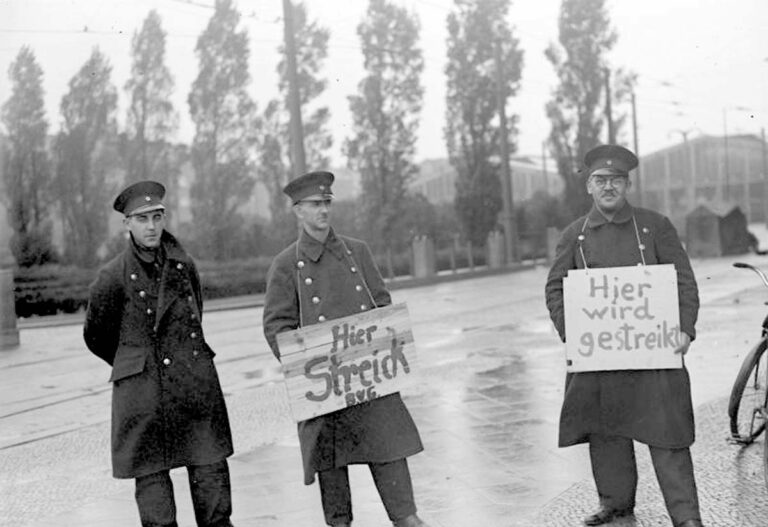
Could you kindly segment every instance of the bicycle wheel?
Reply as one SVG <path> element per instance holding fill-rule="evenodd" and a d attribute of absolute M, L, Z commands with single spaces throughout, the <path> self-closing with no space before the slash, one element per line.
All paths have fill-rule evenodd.
<path fill-rule="evenodd" d="M 766 389 L 766 360 L 762 360 L 768 343 L 768 339 L 763 338 L 758 343 L 749 353 L 743 362 L 733 386 L 729 402 L 728 412 L 730 419 L 731 434 L 733 439 L 744 444 L 749 444 L 763 431 L 766 425 L 762 409 L 765 408 L 768 397 Z"/>
<path fill-rule="evenodd" d="M 764 438 L 763 457 L 763 461 L 764 477 L 767 490 L 768 488 L 768 432 Z M 765 418 L 765 414 L 764 415 Z"/>

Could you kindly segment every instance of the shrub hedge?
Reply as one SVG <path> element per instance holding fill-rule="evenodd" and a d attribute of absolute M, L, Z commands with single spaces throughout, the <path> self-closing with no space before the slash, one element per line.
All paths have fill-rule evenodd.
<path fill-rule="evenodd" d="M 35 315 L 51 315 L 59 313 L 73 313 L 85 308 L 88 300 L 88 286 L 95 276 L 94 271 L 70 266 L 63 266 L 55 264 L 18 268 L 14 274 L 14 286 L 16 313 L 18 317 L 29 317 Z"/>
<path fill-rule="evenodd" d="M 53 315 L 59 313 L 74 313 L 85 309 L 88 301 L 89 286 L 96 276 L 97 270 L 51 264 L 38 266 L 17 268 L 14 273 L 14 287 L 16 315 L 22 317 Z M 265 292 L 266 274 L 271 260 L 270 256 L 226 262 L 196 262 L 200 273 L 204 298 L 209 299 L 260 293 Z"/>
<path fill-rule="evenodd" d="M 46 264 L 38 266 L 17 268 L 14 274 L 15 303 L 17 316 L 22 317 L 53 315 L 59 313 L 74 313 L 86 309 L 88 300 L 89 286 L 96 276 L 97 270 L 54 264 Z M 201 278 L 204 299 L 211 299 L 261 293 L 265 292 L 267 271 L 272 260 L 270 255 L 255 258 L 236 260 L 226 262 L 196 261 Z M 392 254 L 389 259 L 384 255 L 377 255 L 375 259 L 385 277 L 389 276 L 390 264 L 395 277 L 411 274 L 411 253 L 407 252 Z M 451 249 L 444 245 L 436 248 L 436 265 L 439 270 L 451 269 Z M 455 266 L 459 268 L 468 267 L 468 256 L 465 249 L 454 251 Z M 485 265 L 485 248 L 473 248 L 474 265 Z"/>

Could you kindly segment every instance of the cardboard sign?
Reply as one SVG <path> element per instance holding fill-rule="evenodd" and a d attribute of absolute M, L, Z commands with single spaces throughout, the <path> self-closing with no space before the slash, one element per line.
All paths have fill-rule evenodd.
<path fill-rule="evenodd" d="M 656 369 L 682 368 L 682 355 L 673 353 L 681 344 L 680 333 L 677 275 L 673 264 L 570 270 L 563 282 L 567 370 L 575 372 L 582 371 Z"/>
<path fill-rule="evenodd" d="M 417 357 L 406 304 L 396 304 L 282 333 L 276 336 L 294 420 L 298 422 L 372 400 L 401 390 L 414 375 Z"/>

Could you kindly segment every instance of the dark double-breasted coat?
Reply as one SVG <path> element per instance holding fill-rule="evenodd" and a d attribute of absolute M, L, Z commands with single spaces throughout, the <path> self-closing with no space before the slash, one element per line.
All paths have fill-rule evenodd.
<path fill-rule="evenodd" d="M 280 354 L 276 341 L 277 334 L 303 326 L 346 316 L 390 304 L 391 299 L 367 245 L 362 241 L 337 235 L 331 230 L 325 242 L 319 242 L 302 230 L 299 239 L 276 256 L 268 273 L 266 297 L 263 318 L 263 326 L 266 339 L 278 359 Z M 315 472 L 357 463 L 390 462 L 417 453 L 423 449 L 417 429 L 399 394 L 395 393 L 374 400 L 301 422 L 298 426 L 306 484 L 313 483 Z"/>
<path fill-rule="evenodd" d="M 113 475 L 118 478 L 133 478 L 181 466 L 210 464 L 224 459 L 233 452 L 228 416 L 214 361 L 214 352 L 205 341 L 202 325 L 202 298 L 199 276 L 194 263 L 173 236 L 165 231 L 162 236 L 162 250 L 165 256 L 161 263 L 146 260 L 131 240 L 124 252 L 105 265 L 92 285 L 84 328 L 84 338 L 89 349 L 112 366 L 112 455 Z"/>
<path fill-rule="evenodd" d="M 559 446 L 567 446 L 587 441 L 590 433 L 623 436 L 654 446 L 669 448 L 689 447 L 694 441 L 694 424 L 688 371 L 684 368 L 668 370 L 609 371 L 567 373 L 564 401 L 561 412 Z M 569 269 L 583 269 L 586 265 L 591 268 L 634 266 L 642 263 L 640 249 L 642 245 L 646 264 L 674 264 L 677 273 L 680 321 L 681 330 L 694 339 L 699 303 L 697 286 L 689 259 L 681 244 L 675 229 L 667 217 L 649 210 L 633 207 L 627 202 L 609 222 L 594 206 L 589 214 L 575 221 L 564 230 L 556 249 L 556 256 L 546 282 L 546 302 L 553 322 L 561 338 L 565 341 L 565 323 L 563 311 L 563 280 Z M 578 247 L 583 250 L 584 260 Z"/>

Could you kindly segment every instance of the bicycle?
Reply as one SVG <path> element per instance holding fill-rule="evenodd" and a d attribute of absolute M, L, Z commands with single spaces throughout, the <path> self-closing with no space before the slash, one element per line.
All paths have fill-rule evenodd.
<path fill-rule="evenodd" d="M 761 337 L 745 358 L 733 384 L 728 407 L 728 413 L 730 420 L 731 436 L 730 441 L 735 444 L 746 445 L 752 444 L 765 429 L 768 418 L 768 360 L 764 360 L 765 351 L 768 347 L 768 314 L 762 322 Z M 766 287 L 768 287 L 768 278 L 761 270 L 749 264 L 738 262 L 732 265 L 737 268 L 750 269 L 759 275 Z M 768 486 L 768 434 L 766 434 L 763 455 L 764 477 Z"/>

